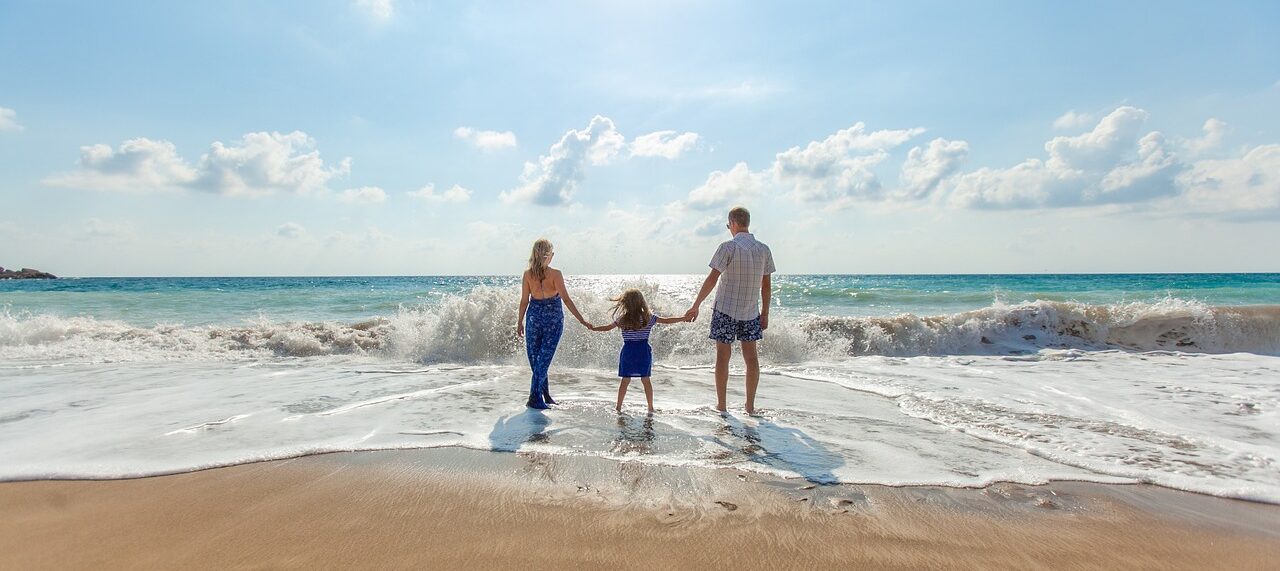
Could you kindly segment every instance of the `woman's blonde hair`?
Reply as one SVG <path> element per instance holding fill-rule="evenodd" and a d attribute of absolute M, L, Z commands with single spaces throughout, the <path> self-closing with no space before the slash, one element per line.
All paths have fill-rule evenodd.
<path fill-rule="evenodd" d="M 528 269 L 534 278 L 541 282 L 545 277 L 549 258 L 553 252 L 553 244 L 548 240 L 544 238 L 535 241 L 532 248 L 528 263 Z"/>
<path fill-rule="evenodd" d="M 628 330 L 642 329 L 648 326 L 652 315 L 642 291 L 634 288 L 626 289 L 619 297 L 610 299 L 614 303 L 612 314 L 620 328 Z"/>

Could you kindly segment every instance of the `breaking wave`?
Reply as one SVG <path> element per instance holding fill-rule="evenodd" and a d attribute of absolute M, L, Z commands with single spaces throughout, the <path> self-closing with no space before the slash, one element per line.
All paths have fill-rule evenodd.
<path fill-rule="evenodd" d="M 1098 305 L 1059 301 L 995 304 L 981 309 L 931 316 L 834 317 L 815 315 L 776 314 L 761 347 L 766 357 L 778 362 L 799 362 L 865 355 L 896 356 L 1035 353 L 1041 349 L 1109 349 L 1211 353 L 1245 352 L 1280 356 L 1280 306 L 1212 306 L 1175 297 L 1151 303 L 1138 302 Z M 465 294 L 418 306 L 402 306 L 392 314 L 355 323 L 321 322 L 274 322 L 263 319 L 234 326 L 191 326 L 168 324 L 140 327 L 113 320 L 0 312 L 0 356 L 15 358 L 74 358 L 95 361 L 177 360 L 199 358 L 309 357 L 331 355 L 362 355 L 397 361 L 429 363 L 514 363 L 523 360 L 522 342 L 515 334 L 517 302 L 511 290 L 481 286 Z M 699 323 L 662 326 L 653 337 L 655 356 L 674 364 L 705 362 L 709 353 L 705 325 L 711 306 L 707 303 Z M 619 346 L 616 334 L 590 333 L 568 319 L 557 361 L 566 364 L 611 366 Z M 645 291 L 658 314 L 678 314 L 685 304 L 653 289 Z M 587 293 L 576 300 L 587 316 L 604 321 L 609 302 Z"/>

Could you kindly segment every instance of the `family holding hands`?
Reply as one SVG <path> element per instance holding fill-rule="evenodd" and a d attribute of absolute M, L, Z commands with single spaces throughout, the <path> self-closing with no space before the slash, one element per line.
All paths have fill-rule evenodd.
<path fill-rule="evenodd" d="M 652 355 L 649 336 L 654 325 L 696 321 L 700 306 L 714 289 L 716 293 L 709 337 L 716 343 L 715 379 L 718 411 L 725 412 L 729 360 L 734 342 L 740 342 L 746 371 L 746 413 L 755 414 L 754 399 L 759 380 L 759 365 L 757 344 L 768 325 L 772 274 L 775 270 L 771 250 L 749 233 L 750 213 L 743 207 L 729 210 L 726 227 L 733 238 L 720 244 L 709 264 L 710 270 L 690 308 L 680 317 L 661 317 L 652 313 L 641 291 L 630 288 L 614 299 L 611 324 L 597 326 L 584 319 L 565 289 L 563 273 L 549 265 L 555 253 L 552 244 L 543 238 L 535 242 L 522 280 L 517 333 L 524 337 L 532 375 L 528 407 L 544 409 L 555 403 L 548 390 L 548 371 L 563 330 L 563 304 L 578 321 L 593 331 L 601 332 L 619 329 L 623 340 L 618 369 L 620 380 L 616 409 L 620 412 L 630 380 L 639 376 L 644 387 L 649 413 L 654 412 L 651 377 Z"/>

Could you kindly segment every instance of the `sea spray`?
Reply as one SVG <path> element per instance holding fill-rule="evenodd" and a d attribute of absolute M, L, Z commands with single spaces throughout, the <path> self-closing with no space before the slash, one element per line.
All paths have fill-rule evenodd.
<path fill-rule="evenodd" d="M 776 363 L 866 355 L 904 356 L 978 354 L 1032 354 L 1044 349 L 1119 349 L 1137 351 L 1163 350 L 1214 353 L 1246 352 L 1280 355 L 1280 306 L 1212 307 L 1197 301 L 1168 298 L 1154 302 L 1129 302 L 1101 305 L 1054 301 L 1034 301 L 931 316 L 904 314 L 890 316 L 844 317 L 775 313 L 761 346 L 764 358 Z M 482 364 L 513 364 L 521 361 L 524 347 L 516 334 L 517 296 L 507 289 L 480 286 L 463 295 L 447 295 L 433 304 L 403 305 L 393 313 L 356 322 L 275 322 L 262 317 L 240 326 L 186 326 L 171 324 L 137 327 L 119 321 L 80 317 L 0 313 L 0 357 L 95 358 L 117 361 L 170 359 L 290 357 L 361 354 L 398 362 Z M 711 307 L 706 305 L 699 323 L 660 326 L 652 339 L 656 358 L 675 364 L 705 362 L 709 346 L 705 330 Z M 556 362 L 579 366 L 608 366 L 617 351 L 615 338 L 586 331 L 569 316 Z M 603 323 L 610 319 L 606 297 L 586 292 L 576 299 L 587 318 Z M 646 294 L 660 315 L 681 315 L 684 306 L 652 287 Z"/>

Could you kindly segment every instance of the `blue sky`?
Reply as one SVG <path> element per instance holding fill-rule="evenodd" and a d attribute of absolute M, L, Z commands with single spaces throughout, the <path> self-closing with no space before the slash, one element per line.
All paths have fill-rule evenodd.
<path fill-rule="evenodd" d="M 539 235 L 557 242 L 558 264 L 570 271 L 592 273 L 700 273 L 723 232 L 723 211 L 739 202 L 754 210 L 756 236 L 772 245 L 782 272 L 872 273 L 1194 271 L 1277 271 L 1280 265 L 1280 39 L 1280 5 L 1273 2 L 971 3 L 774 3 L 680 2 L 435 3 L 420 0 L 275 2 L 0 2 L 0 266 L 32 266 L 66 275 L 381 274 L 515 273 Z"/>

